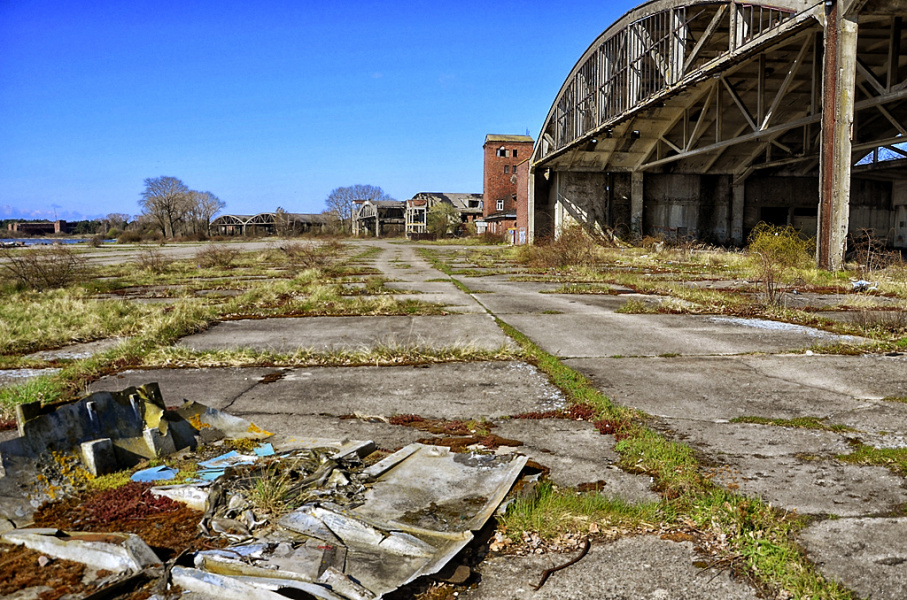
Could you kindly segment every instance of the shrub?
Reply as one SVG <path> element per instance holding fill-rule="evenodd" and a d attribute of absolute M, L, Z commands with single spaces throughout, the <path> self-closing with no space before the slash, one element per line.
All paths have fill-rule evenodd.
<path fill-rule="evenodd" d="M 195 258 L 199 266 L 203 268 L 217 268 L 228 269 L 232 267 L 234 262 L 239 255 L 239 251 L 237 249 L 222 245 L 211 244 L 198 251 Z"/>
<path fill-rule="evenodd" d="M 131 230 L 129 231 L 125 231 L 119 234 L 116 239 L 118 244 L 134 243 L 138 243 L 142 241 L 142 236 L 140 232 Z"/>
<path fill-rule="evenodd" d="M 579 225 L 573 225 L 563 229 L 555 240 L 550 239 L 539 242 L 531 251 L 522 255 L 527 261 L 530 266 L 538 268 L 557 268 L 591 266 L 598 262 L 598 242 L 594 239 Z"/>
<path fill-rule="evenodd" d="M 87 269 L 86 259 L 64 245 L 53 245 L 48 247 L 34 248 L 16 252 L 6 250 L 6 260 L 0 267 L 18 283 L 32 289 L 42 290 L 67 286 L 80 280 Z"/>
<path fill-rule="evenodd" d="M 156 274 L 162 274 L 168 267 L 173 262 L 157 249 L 145 249 L 138 253 L 134 260 L 135 264 L 141 269 Z"/>
<path fill-rule="evenodd" d="M 800 231 L 791 226 L 781 226 L 760 222 L 752 231 L 749 237 L 748 251 L 756 258 L 759 277 L 763 287 L 765 304 L 776 305 L 780 299 L 781 287 L 787 274 L 793 269 L 806 266 L 811 262 L 814 249 L 814 240 L 802 238 Z"/>
<path fill-rule="evenodd" d="M 291 267 L 295 270 L 320 269 L 330 265 L 342 249 L 342 244 L 334 239 L 326 243 L 306 242 L 290 242 L 279 247 Z"/>

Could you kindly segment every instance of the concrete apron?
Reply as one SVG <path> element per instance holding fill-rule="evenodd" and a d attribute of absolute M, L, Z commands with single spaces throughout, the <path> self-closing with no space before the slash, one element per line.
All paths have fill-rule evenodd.
<path fill-rule="evenodd" d="M 625 315 L 612 312 L 625 301 L 619 297 L 537 294 L 548 285 L 510 283 L 498 278 L 464 278 L 469 287 L 491 291 L 471 297 L 540 344 L 592 378 L 613 400 L 657 415 L 667 434 L 687 441 L 717 465 L 716 480 L 743 493 L 760 495 L 778 506 L 805 513 L 845 517 L 812 525 L 801 540 L 824 573 L 865 596 L 900 599 L 906 594 L 907 564 L 901 548 L 880 543 L 904 531 L 901 519 L 877 516 L 894 512 L 907 502 L 902 479 L 881 468 L 848 466 L 833 457 L 848 452 L 851 436 L 879 446 L 900 447 L 907 435 L 903 405 L 880 401 L 885 396 L 905 396 L 905 363 L 880 357 L 790 356 L 770 355 L 843 340 L 826 332 L 755 321 L 680 315 Z M 97 382 L 96 389 L 116 389 L 136 382 L 159 381 L 167 402 L 194 398 L 285 435 L 315 429 L 327 436 L 375 440 L 381 446 L 398 447 L 428 434 L 386 423 L 381 417 L 403 414 L 462 419 L 485 417 L 501 425 L 494 433 L 526 443 L 517 449 L 552 468 L 551 478 L 561 486 L 603 480 L 607 491 L 633 502 L 653 498 L 647 480 L 613 469 L 613 438 L 600 436 L 586 424 L 567 421 L 518 421 L 502 417 L 562 403 L 541 375 L 520 362 L 416 367 L 281 370 L 278 380 L 267 385 L 260 379 L 276 369 L 225 369 L 131 372 Z M 628 597 L 674 598 L 755 597 L 751 589 L 695 567 L 696 554 L 684 545 L 647 536 L 596 547 L 578 565 L 557 573 L 539 593 L 528 587 L 536 573 L 567 560 L 561 556 L 526 557 L 498 556 L 482 567 L 483 581 L 466 598 L 583 597 L 619 598 Z M 502 339 L 488 316 L 470 314 L 440 317 L 339 319 L 273 320 L 266 332 L 262 321 L 226 323 L 182 342 L 190 347 L 250 347 L 288 351 L 302 347 L 329 349 L 360 349 L 389 342 L 446 345 L 466 340 L 443 331 L 469 329 L 470 342 L 498 348 Z M 426 279 L 441 278 L 409 247 L 377 242 L 386 251 L 374 262 L 402 290 L 420 290 Z M 795 417 L 816 416 L 857 428 L 857 433 L 840 434 L 726 422 L 737 416 Z M 470 307 L 470 297 L 451 292 L 451 304 Z M 361 412 L 358 419 L 339 419 L 346 412 Z M 740 356 L 750 352 L 772 353 L 767 356 Z M 615 354 L 639 358 L 607 359 Z M 865 587 L 870 572 L 875 587 Z M 278 345 L 271 334 L 283 335 Z"/>

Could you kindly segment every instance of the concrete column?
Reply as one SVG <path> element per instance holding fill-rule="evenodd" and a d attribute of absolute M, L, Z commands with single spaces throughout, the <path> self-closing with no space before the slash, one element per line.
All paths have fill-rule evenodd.
<path fill-rule="evenodd" d="M 554 216 L 553 233 L 555 240 L 559 237 L 562 229 L 564 226 L 564 210 L 560 192 L 560 186 L 561 178 L 557 172 L 553 171 L 552 176 L 554 179 L 554 184 L 553 188 L 554 192 Z"/>
<path fill-rule="evenodd" d="M 528 176 L 527 218 L 527 229 L 526 242 L 529 246 L 534 242 L 535 220 L 535 172 L 530 168 Z"/>
<path fill-rule="evenodd" d="M 636 236 L 642 236 L 643 232 L 643 203 L 644 181 L 644 173 L 641 171 L 635 171 L 631 173 L 631 224 L 630 222 L 631 235 Z"/>
<path fill-rule="evenodd" d="M 743 223 L 745 199 L 745 182 L 741 181 L 732 183 L 732 192 L 730 218 L 731 219 L 730 230 L 732 243 L 738 246 L 742 246 L 744 241 L 743 238 Z"/>
<path fill-rule="evenodd" d="M 856 16 L 844 16 L 842 3 L 836 0 L 827 11 L 824 39 L 825 43 L 820 154 L 820 194 L 817 239 L 817 265 L 822 269 L 839 270 L 843 265 L 849 221 L 852 145 L 851 141 L 854 113 L 855 80 L 858 29 Z"/>
<path fill-rule="evenodd" d="M 378 238 L 380 237 L 380 221 L 378 213 L 376 208 L 375 221 L 375 237 Z"/>

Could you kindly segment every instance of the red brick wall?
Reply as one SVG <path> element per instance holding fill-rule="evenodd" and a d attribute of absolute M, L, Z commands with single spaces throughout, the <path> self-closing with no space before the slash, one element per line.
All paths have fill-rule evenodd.
<path fill-rule="evenodd" d="M 517 193 L 517 185 L 515 179 L 511 181 L 517 165 L 530 157 L 533 146 L 532 142 L 496 142 L 488 141 L 484 146 L 483 214 L 484 218 L 496 212 L 502 212 L 497 209 L 497 200 L 504 200 L 503 211 L 515 211 L 516 203 L 512 199 L 512 195 Z M 506 157 L 497 157 L 497 152 L 502 147 L 508 152 Z M 515 150 L 517 155 L 513 156 Z"/>

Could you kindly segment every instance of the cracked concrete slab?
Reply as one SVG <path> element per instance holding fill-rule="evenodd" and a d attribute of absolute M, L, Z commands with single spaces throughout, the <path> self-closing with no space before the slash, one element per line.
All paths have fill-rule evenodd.
<path fill-rule="evenodd" d="M 888 513 L 907 503 L 907 491 L 904 479 L 883 467 L 853 465 L 833 460 L 803 460 L 794 456 L 761 457 L 752 455 L 724 456 L 722 461 L 730 466 L 730 470 L 720 470 L 715 478 L 717 482 L 750 496 L 758 496 L 775 506 L 802 514 L 849 516 Z"/>
<path fill-rule="evenodd" d="M 527 420 L 519 419 L 499 421 L 493 432 L 502 437 L 521 441 L 525 444 L 513 450 L 550 469 L 549 478 L 554 484 L 564 487 L 574 487 L 586 483 L 603 483 L 600 493 L 606 497 L 619 498 L 630 503 L 657 502 L 659 497 L 651 488 L 651 477 L 631 474 L 616 467 L 619 457 L 613 449 L 614 437 L 610 435 L 602 435 L 590 422 L 561 419 Z"/>
<path fill-rule="evenodd" d="M 673 436 L 709 456 L 746 455 L 765 457 L 787 456 L 797 454 L 832 457 L 838 454 L 848 454 L 852 450 L 844 435 L 828 431 L 767 425 L 742 423 L 719 423 L 700 421 L 674 419 L 670 421 Z"/>
<path fill-rule="evenodd" d="M 564 563 L 578 553 L 519 556 L 493 556 L 479 566 L 482 578 L 480 585 L 461 593 L 459 597 L 469 600 L 517 600 L 551 598 L 562 600 L 635 600 L 639 599 L 654 600 L 754 600 L 759 597 L 748 584 L 733 579 L 728 571 L 715 572 L 701 569 L 693 564 L 704 559 L 694 551 L 691 542 L 672 542 L 652 536 L 641 536 L 621 539 L 611 543 L 594 543 L 588 554 L 575 565 L 552 574 L 540 590 L 534 591 L 532 586 L 536 584 L 545 570 Z"/>
<path fill-rule="evenodd" d="M 197 351 L 247 348 L 260 351 L 292 352 L 302 349 L 321 351 L 360 351 L 383 347 L 449 348 L 453 347 L 470 348 L 495 351 L 504 346 L 515 346 L 487 315 L 454 314 L 441 316 L 333 317 L 277 318 L 228 321 L 219 323 L 204 332 L 183 338 L 177 345 Z"/>
<path fill-rule="evenodd" d="M 808 555 L 822 574 L 853 590 L 861 597 L 877 599 L 898 600 L 907 597 L 907 546 L 904 542 L 904 535 L 907 530 L 907 517 L 894 518 L 847 518 L 822 521 L 811 525 L 802 532 L 800 540 L 805 547 Z"/>
<path fill-rule="evenodd" d="M 92 391 L 121 389 L 125 386 L 158 381 L 166 403 L 179 403 L 184 398 L 203 402 L 210 406 L 237 414 L 254 414 L 258 411 L 276 414 L 328 414 L 336 416 L 356 413 L 389 417 L 396 414 L 417 414 L 424 417 L 441 419 L 496 418 L 525 412 L 553 410 L 567 405 L 563 395 L 533 366 L 517 361 L 455 363 L 393 367 L 326 367 L 279 369 L 275 368 L 235 368 L 135 370 L 104 378 L 90 386 Z M 269 374 L 274 380 L 268 384 L 261 381 Z"/>
<path fill-rule="evenodd" d="M 803 416 L 827 417 L 858 428 L 869 427 L 870 414 L 859 412 L 845 421 L 845 414 L 865 407 L 868 400 L 907 395 L 907 362 L 904 357 L 795 355 L 767 356 L 583 359 L 568 360 L 564 362 L 592 379 L 598 389 L 621 404 L 641 409 L 652 415 L 710 420 L 749 416 L 788 419 Z M 907 403 L 872 403 L 884 405 L 886 418 L 895 418 L 884 427 L 889 431 L 898 428 L 907 431 Z"/>
<path fill-rule="evenodd" d="M 756 352 L 779 352 L 856 340 L 810 328 L 772 328 L 771 322 L 752 319 L 733 319 L 712 316 L 656 314 L 629 314 L 596 312 L 587 314 L 507 315 L 505 321 L 528 336 L 546 351 L 561 357 L 576 358 L 623 356 L 658 356 L 668 354 L 691 355 L 735 355 Z"/>

